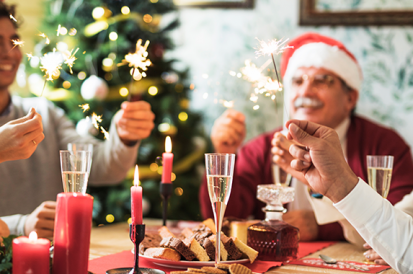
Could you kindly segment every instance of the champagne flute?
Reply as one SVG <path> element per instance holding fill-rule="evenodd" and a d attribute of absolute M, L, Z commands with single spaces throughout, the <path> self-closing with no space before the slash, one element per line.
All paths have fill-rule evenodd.
<path fill-rule="evenodd" d="M 231 191 L 235 158 L 235 154 L 221 153 L 206 153 L 205 155 L 208 191 L 212 206 L 214 215 L 214 219 L 216 228 L 215 259 L 216 264 L 220 263 L 220 258 L 221 232 L 222 222 Z"/>
<path fill-rule="evenodd" d="M 91 158 L 89 162 L 88 168 L 87 170 L 89 176 L 90 174 L 91 166 L 92 162 L 93 150 L 93 144 L 88 143 L 84 144 L 76 143 L 68 143 L 67 146 L 67 150 L 75 152 L 78 151 L 90 151 L 91 153 Z"/>
<path fill-rule="evenodd" d="M 88 180 L 88 170 L 89 164 L 91 160 L 91 151 L 78 151 L 60 150 L 60 156 L 62 177 L 64 192 L 80 192 L 84 194 L 86 193 L 87 184 Z"/>
<path fill-rule="evenodd" d="M 273 163 L 272 166 L 273 181 L 274 181 L 276 185 L 288 187 L 290 184 L 292 179 L 292 175 L 286 172 L 276 164 Z"/>
<path fill-rule="evenodd" d="M 368 179 L 369 185 L 383 197 L 383 198 L 387 198 L 389 192 L 391 180 L 394 157 L 392 156 L 378 156 L 368 155 L 367 157 Z"/>

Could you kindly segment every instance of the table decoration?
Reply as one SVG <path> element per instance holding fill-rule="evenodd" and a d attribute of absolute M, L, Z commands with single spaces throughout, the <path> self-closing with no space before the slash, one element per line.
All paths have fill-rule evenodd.
<path fill-rule="evenodd" d="M 54 231 L 54 245 L 53 268 L 53 274 L 87 274 L 91 230 L 92 224 L 93 197 L 87 194 L 77 193 L 59 193 L 57 198 L 55 224 Z"/>
<path fill-rule="evenodd" d="M 139 184 L 139 172 L 138 165 L 135 166 L 134 180 L 134 184 L 131 188 L 131 210 L 132 224 L 136 225 L 138 224 L 142 225 L 142 188 Z"/>
<path fill-rule="evenodd" d="M 390 266 L 370 264 L 361 263 L 361 262 L 350 261 L 346 261 L 344 262 L 349 263 L 357 267 L 363 268 L 367 268 L 370 270 L 358 270 L 351 266 L 342 264 L 328 264 L 317 258 L 304 258 L 306 259 L 296 260 L 292 261 L 287 264 L 292 265 L 297 265 L 310 266 L 314 267 L 331 269 L 348 271 L 366 273 L 378 273 L 387 269 L 388 269 L 392 268 Z"/>
<path fill-rule="evenodd" d="M 49 263 L 50 259 L 49 255 L 50 241 L 47 239 L 38 238 L 36 232 L 32 231 L 29 236 L 30 237 L 23 236 L 13 239 L 13 274 L 25 274 L 29 273 L 34 274 L 49 274 Z"/>
<path fill-rule="evenodd" d="M 171 138 L 167 135 L 165 142 L 165 151 L 162 155 L 162 166 L 163 164 L 162 177 L 160 187 L 160 194 L 162 198 L 163 208 L 163 226 L 166 226 L 167 214 L 168 200 L 172 193 L 172 179 L 171 181 L 173 158 L 174 156 L 172 152 L 172 145 Z"/>

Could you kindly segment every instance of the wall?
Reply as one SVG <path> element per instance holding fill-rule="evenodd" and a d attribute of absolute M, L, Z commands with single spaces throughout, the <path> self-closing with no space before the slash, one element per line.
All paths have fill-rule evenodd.
<path fill-rule="evenodd" d="M 180 60 L 179 67 L 189 67 L 195 88 L 192 98 L 192 107 L 203 112 L 206 118 L 206 127 L 209 131 L 214 120 L 226 109 L 218 103 L 214 103 L 214 99 L 234 100 L 236 109 L 242 111 L 247 115 L 248 139 L 261 132 L 273 129 L 282 123 L 281 115 L 277 115 L 274 102 L 267 98 L 260 98 L 260 110 L 252 110 L 253 103 L 248 100 L 251 87 L 247 82 L 229 75 L 229 70 L 238 71 L 242 67 L 245 59 L 250 59 L 257 64 L 262 64 L 266 61 L 265 57 L 256 58 L 254 52 L 258 44 L 256 37 L 262 40 L 292 38 L 307 31 L 315 31 L 342 41 L 356 57 L 363 69 L 364 82 L 356 112 L 394 128 L 413 146 L 413 73 L 412 63 L 413 53 L 413 27 L 298 27 L 299 0 L 256 0 L 254 10 L 182 8 L 179 13 L 182 26 L 172 34 L 178 48 L 173 52 L 169 53 L 169 57 L 174 57 Z M 374 5 L 393 0 L 364 0 Z M 399 0 L 397 4 L 409 6 L 409 1 Z M 277 106 L 280 113 L 282 106 Z M 336 1 L 323 0 L 331 3 Z M 283 101 L 278 97 L 278 103 Z"/>

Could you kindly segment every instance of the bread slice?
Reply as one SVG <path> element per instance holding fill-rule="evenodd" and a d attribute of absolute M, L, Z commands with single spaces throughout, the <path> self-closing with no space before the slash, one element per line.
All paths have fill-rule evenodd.
<path fill-rule="evenodd" d="M 237 238 L 232 238 L 234 243 L 242 253 L 246 255 L 249 259 L 251 264 L 254 262 L 258 255 L 258 252 L 250 247 L 248 246 Z"/>
<path fill-rule="evenodd" d="M 187 238 L 182 242 L 186 243 L 184 244 L 189 247 L 191 251 L 195 254 L 196 258 L 200 261 L 209 261 L 210 259 L 206 251 L 196 239 L 195 238 L 193 234 L 191 237 Z"/>
<path fill-rule="evenodd" d="M 158 231 L 160 236 L 163 238 L 174 237 L 176 237 L 173 233 L 169 231 L 169 230 L 166 226 L 162 226 Z"/>
<path fill-rule="evenodd" d="M 225 248 L 228 253 L 228 259 L 231 260 L 237 260 L 241 258 L 242 256 L 242 254 L 238 248 L 230 237 L 228 237 L 221 232 L 221 241 L 223 244 Z"/>
<path fill-rule="evenodd" d="M 149 248 L 144 251 L 144 255 L 150 257 L 164 259 L 174 261 L 180 261 L 181 257 L 181 255 L 176 251 L 172 249 L 168 248 L 156 247 L 152 247 L 154 248 Z"/>
<path fill-rule="evenodd" d="M 258 220 L 251 220 L 249 221 L 232 221 L 230 224 L 230 229 L 229 236 L 231 237 L 235 237 L 237 238 L 244 243 L 247 244 L 247 235 L 248 227 L 256 223 L 261 222 Z"/>
<path fill-rule="evenodd" d="M 187 261 L 191 261 L 195 259 L 196 258 L 195 254 L 191 251 L 189 247 L 184 244 L 183 241 L 177 238 L 173 237 L 166 237 L 168 238 L 163 238 L 160 244 L 161 247 L 170 248 L 175 250 L 183 256 Z"/>
<path fill-rule="evenodd" d="M 144 254 L 144 251 L 149 248 L 154 247 L 159 247 L 162 238 L 159 234 L 153 233 L 145 233 L 145 237 L 143 241 L 140 243 L 139 248 L 139 252 L 140 254 Z"/>
<path fill-rule="evenodd" d="M 223 244 L 221 240 L 220 242 L 220 254 L 221 260 L 226 261 L 228 260 L 228 253 Z M 216 235 L 211 235 L 209 238 L 214 245 L 215 249 L 217 245 L 216 244 Z M 214 257 L 215 259 L 215 256 Z"/>
<path fill-rule="evenodd" d="M 184 238 L 191 238 L 189 237 L 193 236 L 194 232 L 190 229 L 187 227 L 183 229 L 181 233 L 186 237 Z"/>
<path fill-rule="evenodd" d="M 216 234 L 216 229 L 215 224 L 213 219 L 209 218 L 205 220 L 202 223 L 206 226 L 211 230 L 213 234 Z"/>

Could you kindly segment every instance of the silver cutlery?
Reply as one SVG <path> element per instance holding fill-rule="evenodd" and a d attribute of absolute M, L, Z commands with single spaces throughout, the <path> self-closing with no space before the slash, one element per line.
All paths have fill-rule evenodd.
<path fill-rule="evenodd" d="M 369 269 L 364 267 L 360 267 L 353 264 L 342 261 L 337 261 L 337 260 L 326 255 L 320 254 L 319 256 L 325 263 L 330 264 L 341 264 L 346 265 L 358 270 L 365 271 L 369 271 Z"/>

